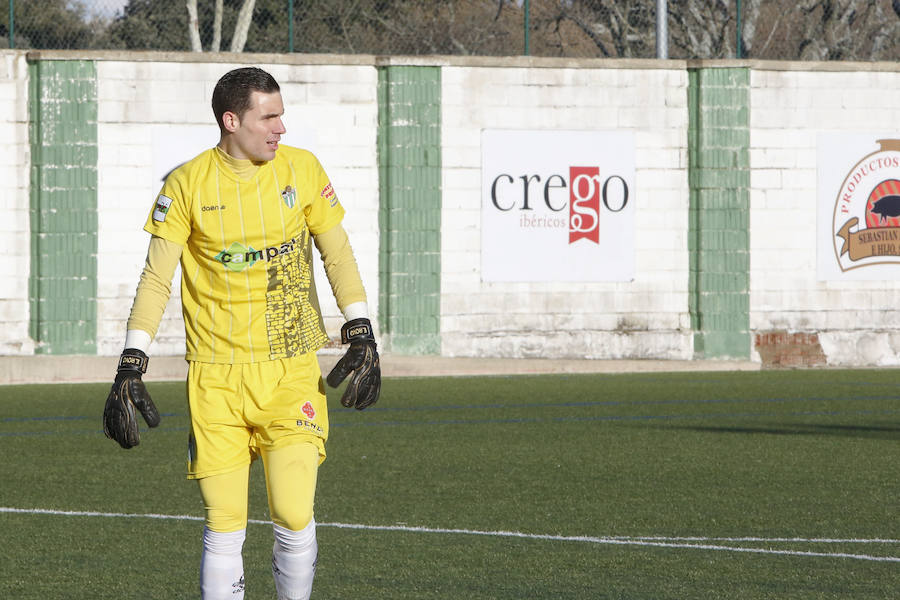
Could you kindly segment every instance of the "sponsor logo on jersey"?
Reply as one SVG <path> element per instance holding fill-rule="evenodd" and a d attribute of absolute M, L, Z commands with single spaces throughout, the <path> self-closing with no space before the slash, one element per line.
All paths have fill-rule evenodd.
<path fill-rule="evenodd" d="M 321 197 L 329 201 L 330 206 L 333 208 L 337 205 L 337 197 L 334 191 L 331 183 L 329 183 L 323 189 L 320 194 Z"/>
<path fill-rule="evenodd" d="M 202 206 L 201 207 L 201 211 L 204 212 L 224 210 L 226 209 L 226 205 L 204 205 Z"/>
<path fill-rule="evenodd" d="M 236 272 L 241 272 L 246 268 L 251 267 L 258 262 L 265 260 L 267 262 L 280 255 L 289 254 L 295 250 L 296 241 L 293 237 L 291 240 L 278 245 L 267 247 L 261 250 L 256 250 L 252 247 L 246 247 L 237 242 L 233 242 L 228 248 L 223 250 L 213 258 L 222 263 L 226 269 Z"/>
<path fill-rule="evenodd" d="M 314 419 L 316 415 L 316 411 L 310 401 L 308 401 L 302 406 L 301 411 L 310 419 Z"/>
<path fill-rule="evenodd" d="M 289 185 L 281 192 L 282 201 L 283 200 L 286 206 L 290 209 L 294 207 L 296 200 L 296 190 Z"/>
<path fill-rule="evenodd" d="M 170 198 L 164 195 L 160 195 L 157 200 L 154 211 L 152 215 L 152 220 L 160 222 L 164 222 L 173 199 Z"/>

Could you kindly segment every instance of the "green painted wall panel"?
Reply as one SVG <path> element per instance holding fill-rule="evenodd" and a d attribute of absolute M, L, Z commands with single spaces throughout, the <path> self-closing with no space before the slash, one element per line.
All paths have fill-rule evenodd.
<path fill-rule="evenodd" d="M 750 348 L 749 317 L 749 68 L 704 68 L 689 70 L 688 108 L 689 112 L 688 145 L 690 200 L 688 246 L 690 259 L 689 278 L 689 308 L 694 336 L 694 353 L 699 358 L 749 358 Z"/>
<path fill-rule="evenodd" d="M 378 81 L 379 115 L 378 145 L 381 241 L 379 267 L 379 320 L 392 352 L 409 354 L 440 354 L 440 280 L 441 176 L 440 67 L 389 66 L 380 68 Z"/>
<path fill-rule="evenodd" d="M 31 272 L 29 278 L 30 334 L 35 341 L 36 352 L 43 354 L 96 354 L 97 238 L 98 225 L 97 204 L 97 88 L 95 64 L 91 61 L 35 61 L 29 64 L 29 131 L 31 155 L 30 217 L 31 225 Z"/>

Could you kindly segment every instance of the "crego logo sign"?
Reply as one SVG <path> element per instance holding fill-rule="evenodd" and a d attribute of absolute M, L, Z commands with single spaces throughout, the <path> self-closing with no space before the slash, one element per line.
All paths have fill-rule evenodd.
<path fill-rule="evenodd" d="M 544 204 L 551 213 L 563 214 L 568 207 L 568 244 L 584 239 L 599 244 L 601 209 L 615 213 L 623 210 L 628 204 L 629 187 L 625 179 L 619 175 L 601 177 L 599 167 L 579 167 L 573 166 L 568 168 L 568 179 L 560 174 L 545 175 L 542 183 L 542 176 L 538 174 L 526 174 L 515 177 L 505 173 L 497 176 L 491 186 L 491 201 L 498 210 L 506 212 L 517 209 L 521 211 L 533 211 L 533 187 L 538 187 Z M 562 222 L 558 216 L 547 219 L 535 218 L 523 213 L 520 217 L 520 226 L 561 226 Z"/>
<path fill-rule="evenodd" d="M 482 134 L 482 280 L 487 281 L 626 281 L 633 278 L 634 198 L 634 144 L 631 132 L 484 130 Z"/>

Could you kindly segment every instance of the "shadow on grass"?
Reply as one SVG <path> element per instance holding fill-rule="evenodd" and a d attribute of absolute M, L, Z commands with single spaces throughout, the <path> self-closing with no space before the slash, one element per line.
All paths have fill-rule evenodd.
<path fill-rule="evenodd" d="M 826 424 L 774 424 L 761 424 L 752 426 L 726 425 L 719 426 L 705 425 L 660 426 L 659 429 L 674 429 L 706 433 L 739 434 L 788 435 L 808 435 L 812 436 L 821 435 L 892 440 L 900 440 L 900 424 L 856 425 Z"/>

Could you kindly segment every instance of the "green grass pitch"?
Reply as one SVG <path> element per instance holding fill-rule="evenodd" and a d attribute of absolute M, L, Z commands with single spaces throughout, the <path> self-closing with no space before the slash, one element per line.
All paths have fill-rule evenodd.
<path fill-rule="evenodd" d="M 776 599 L 895 599 L 900 593 L 900 379 L 892 369 L 385 379 L 380 403 L 364 412 L 342 409 L 331 391 L 331 437 L 319 480 L 316 509 L 320 551 L 313 599 Z M 183 383 L 149 383 L 148 387 L 164 417 L 159 429 L 142 432 L 142 445 L 127 452 L 103 437 L 100 417 L 109 384 L 0 386 L 0 597 L 18 599 L 169 599 L 197 597 L 202 506 L 194 483 L 184 480 L 188 422 Z M 249 528 L 244 555 L 248 600 L 275 598 L 269 563 L 272 543 L 261 467 L 252 469 Z"/>

